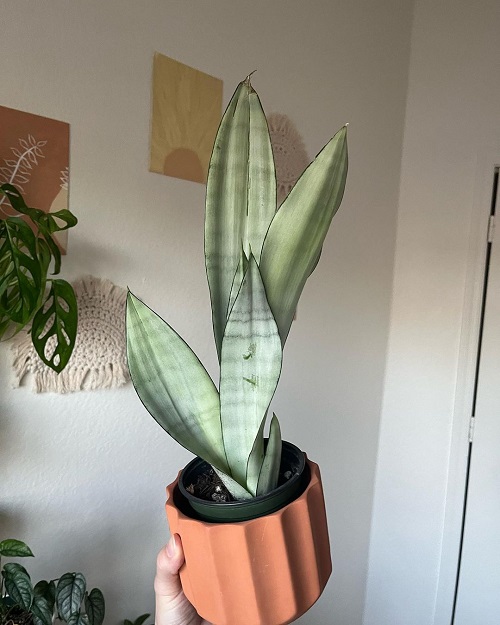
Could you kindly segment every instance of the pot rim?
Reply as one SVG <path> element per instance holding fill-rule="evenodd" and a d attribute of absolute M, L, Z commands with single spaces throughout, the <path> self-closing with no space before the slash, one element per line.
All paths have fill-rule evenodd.
<path fill-rule="evenodd" d="M 197 466 L 202 464 L 211 465 L 197 456 L 180 471 L 177 487 L 183 498 L 187 500 L 192 508 L 192 504 L 208 510 L 215 510 L 220 511 L 224 510 L 228 512 L 238 510 L 238 511 L 268 503 L 271 500 L 284 495 L 288 491 L 292 491 L 296 488 L 300 490 L 289 500 L 292 501 L 302 494 L 309 482 L 309 476 L 305 476 L 304 473 L 309 473 L 306 454 L 295 445 L 287 441 L 283 441 L 282 462 L 286 452 L 295 457 L 299 465 L 293 476 L 273 490 L 268 493 L 244 500 L 237 500 L 226 502 L 222 502 L 210 501 L 196 496 L 189 492 L 184 485 L 183 480 L 186 473 Z M 306 482 L 301 489 L 298 483 L 302 481 Z M 280 508 L 288 504 L 281 504 Z"/>

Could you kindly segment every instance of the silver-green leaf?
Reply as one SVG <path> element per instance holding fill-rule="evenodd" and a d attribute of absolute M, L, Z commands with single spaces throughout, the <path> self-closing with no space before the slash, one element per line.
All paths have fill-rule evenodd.
<path fill-rule="evenodd" d="M 2 573 L 4 577 L 5 588 L 9 596 L 15 604 L 28 611 L 32 605 L 34 594 L 32 584 L 29 576 L 26 570 L 20 565 L 16 563 L 9 563 L 4 566 Z"/>
<path fill-rule="evenodd" d="M 33 615 L 33 621 L 34 625 L 52 625 L 53 609 L 48 600 L 43 596 L 35 594 L 32 606 L 31 607 L 31 611 Z"/>
<path fill-rule="evenodd" d="M 227 318 L 233 306 L 237 296 L 240 290 L 242 282 L 247 270 L 248 266 L 248 259 L 244 252 L 242 246 L 240 260 L 238 264 L 236 272 L 232 283 L 226 316 Z"/>
<path fill-rule="evenodd" d="M 277 196 L 275 166 L 270 136 L 266 118 L 258 96 L 249 83 L 249 98 L 250 108 L 249 131 L 248 199 L 247 207 L 246 234 L 244 241 L 244 247 L 246 255 L 253 254 L 258 264 L 260 260 L 262 247 L 267 231 L 276 211 L 277 203 Z"/>
<path fill-rule="evenodd" d="M 86 586 L 85 577 L 80 573 L 66 573 L 58 581 L 56 589 L 56 604 L 58 613 L 63 620 L 68 621 L 74 614 L 79 614 L 81 605 L 85 594 Z"/>
<path fill-rule="evenodd" d="M 285 343 L 303 286 L 316 264 L 332 219 L 339 207 L 344 193 L 347 173 L 347 130 L 344 126 L 328 143 L 304 172 L 274 217 L 265 239 L 259 266 L 268 297 L 268 301 L 277 323 L 282 343 Z"/>
<path fill-rule="evenodd" d="M 282 349 L 277 327 L 268 303 L 257 263 L 252 254 L 249 260 L 248 268 L 239 293 L 228 319 L 222 343 L 220 392 L 222 428 L 225 448 L 231 476 L 242 485 L 246 485 L 247 465 L 256 437 L 276 388 L 281 371 Z"/>
<path fill-rule="evenodd" d="M 127 299 L 126 323 L 128 364 L 132 380 L 138 395 L 146 408 L 154 418 L 176 441 L 220 470 L 229 472 L 223 444 L 220 414 L 219 395 L 213 382 L 196 355 L 178 334 L 150 308 L 129 292 Z"/>
<path fill-rule="evenodd" d="M 225 473 L 215 468 L 215 471 L 225 486 L 231 494 L 235 500 L 245 500 L 250 499 L 254 496 L 247 488 L 243 486 L 231 477 Z"/>
<path fill-rule="evenodd" d="M 223 116 L 215 141 L 209 168 L 207 183 L 205 226 L 205 259 L 211 297 L 214 334 L 219 359 L 233 281 L 239 263 L 242 246 L 247 257 L 251 252 L 259 259 L 264 238 L 276 208 L 276 184 L 274 164 L 267 122 L 258 97 L 247 78 L 237 88 Z"/>
<path fill-rule="evenodd" d="M 89 619 L 87 614 L 78 613 L 74 613 L 69 617 L 67 621 L 67 625 L 90 625 Z"/>
<path fill-rule="evenodd" d="M 248 489 L 255 495 L 257 491 L 258 483 L 264 459 L 264 429 L 267 416 L 267 411 L 263 418 L 259 429 L 255 438 L 253 446 L 247 462 L 247 474 L 246 481 Z"/>
<path fill-rule="evenodd" d="M 277 487 L 282 453 L 282 446 L 281 433 L 279 421 L 274 413 L 270 425 L 269 438 L 257 487 L 257 496 L 268 493 Z"/>

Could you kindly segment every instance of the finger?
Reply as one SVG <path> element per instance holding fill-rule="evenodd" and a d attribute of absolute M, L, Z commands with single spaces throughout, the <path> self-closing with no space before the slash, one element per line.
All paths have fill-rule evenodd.
<path fill-rule="evenodd" d="M 171 536 L 167 545 L 159 552 L 157 559 L 157 568 L 154 586 L 156 595 L 172 598 L 176 597 L 182 589 L 178 572 L 184 561 L 184 556 L 179 535 L 175 534 Z"/>

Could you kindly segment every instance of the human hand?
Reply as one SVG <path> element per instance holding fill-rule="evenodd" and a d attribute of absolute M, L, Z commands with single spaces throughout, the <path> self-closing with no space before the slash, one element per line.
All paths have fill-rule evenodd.
<path fill-rule="evenodd" d="M 180 578 L 178 572 L 184 561 L 184 556 L 180 535 L 174 534 L 167 545 L 159 553 L 157 559 L 157 570 L 154 585 L 156 600 L 156 608 L 155 625 L 212 625 L 207 621 L 201 618 L 186 597 L 182 589 Z"/>

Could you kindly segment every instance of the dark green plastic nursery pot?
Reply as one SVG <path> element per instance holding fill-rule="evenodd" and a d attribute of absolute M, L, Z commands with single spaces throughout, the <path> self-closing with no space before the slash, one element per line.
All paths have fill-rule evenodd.
<path fill-rule="evenodd" d="M 206 472 L 209 466 L 203 459 L 196 458 L 187 465 L 182 472 L 178 484 L 178 491 L 175 498 L 176 505 L 190 516 L 204 521 L 220 523 L 246 521 L 272 513 L 291 503 L 303 493 L 309 482 L 310 477 L 304 453 L 293 444 L 283 441 L 280 471 L 280 480 L 277 488 L 268 494 L 242 501 L 220 502 L 205 500 L 195 496 L 186 489 L 188 485 L 196 483 L 198 476 Z M 284 476 L 289 470 L 293 475 L 287 480 Z"/>

